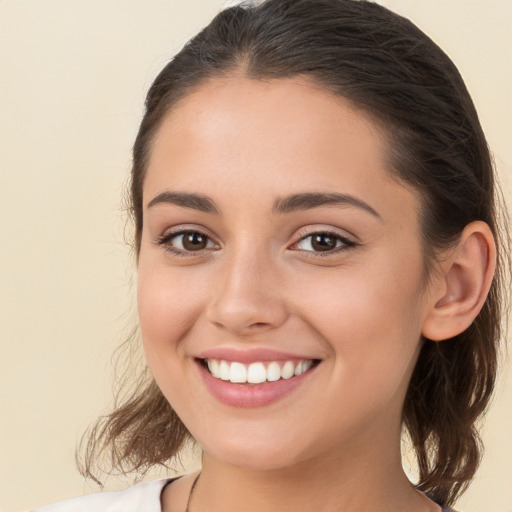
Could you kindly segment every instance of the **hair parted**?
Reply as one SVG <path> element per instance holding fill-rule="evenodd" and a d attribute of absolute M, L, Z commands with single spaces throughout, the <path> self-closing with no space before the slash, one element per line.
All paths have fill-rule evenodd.
<path fill-rule="evenodd" d="M 304 78 L 350 101 L 380 124 L 389 145 L 389 166 L 397 179 L 415 188 L 422 202 L 421 220 L 427 273 L 437 251 L 455 243 L 466 225 L 478 219 L 489 224 L 498 244 L 498 269 L 484 307 L 469 329 L 458 336 L 441 342 L 425 340 L 404 401 L 403 422 L 414 447 L 419 469 L 419 488 L 440 503 L 451 505 L 472 480 L 481 459 L 481 446 L 476 424 L 489 402 L 495 382 L 502 315 L 506 312 L 504 288 L 508 242 L 505 221 L 498 218 L 500 197 L 495 180 L 492 160 L 472 101 L 459 73 L 445 53 L 410 21 L 373 2 L 362 0 L 270 0 L 230 7 L 221 12 L 172 59 L 158 75 L 147 94 L 144 116 L 134 145 L 130 197 L 130 206 L 135 225 L 135 249 L 138 254 L 143 224 L 142 189 L 152 142 L 161 122 L 181 99 L 211 79 L 236 73 L 254 79 Z M 167 464 L 191 436 L 148 374 L 130 395 L 116 405 L 112 413 L 100 419 L 90 432 L 81 471 L 93 479 L 93 469 L 102 453 L 108 453 L 113 467 L 125 472 L 144 471 L 157 464 Z"/>

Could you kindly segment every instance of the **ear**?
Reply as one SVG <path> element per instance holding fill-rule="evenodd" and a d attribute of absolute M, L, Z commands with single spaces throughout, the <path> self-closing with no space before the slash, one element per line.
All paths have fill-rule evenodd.
<path fill-rule="evenodd" d="M 496 248 L 493 235 L 488 225 L 481 221 L 475 221 L 466 226 L 456 247 L 448 250 L 448 256 L 440 262 L 439 274 L 434 276 L 429 298 L 430 305 L 422 329 L 422 335 L 431 340 L 438 341 L 453 337 L 461 333 L 469 327 L 480 311 L 488 294 L 494 275 L 496 264 Z"/>

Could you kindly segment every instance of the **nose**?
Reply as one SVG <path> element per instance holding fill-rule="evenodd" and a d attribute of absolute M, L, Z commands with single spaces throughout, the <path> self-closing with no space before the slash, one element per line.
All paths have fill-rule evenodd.
<path fill-rule="evenodd" d="M 254 247 L 248 247 L 247 250 L 241 250 L 224 261 L 212 287 L 212 294 L 206 310 L 206 316 L 208 320 L 222 330 L 241 336 L 248 336 L 276 328 L 285 322 L 288 315 L 278 270 L 270 255 L 258 254 L 254 251 Z"/>

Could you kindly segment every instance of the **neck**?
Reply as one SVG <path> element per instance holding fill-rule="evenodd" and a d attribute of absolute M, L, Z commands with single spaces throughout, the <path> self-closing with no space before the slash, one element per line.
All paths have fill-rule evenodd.
<path fill-rule="evenodd" d="M 401 465 L 399 444 L 384 452 L 377 438 L 372 442 L 361 444 L 352 451 L 346 448 L 337 453 L 329 452 L 322 457 L 299 461 L 284 468 L 272 469 L 255 469 L 230 465 L 205 452 L 203 456 L 203 467 L 200 480 L 195 490 L 190 512 L 240 512 L 260 512 L 264 510 L 278 510 L 282 512 L 304 512 L 314 510 L 318 512 L 331 512 L 335 510 L 366 512 L 389 512 L 399 510 L 428 512 L 441 510 L 414 489 L 404 473 Z"/>

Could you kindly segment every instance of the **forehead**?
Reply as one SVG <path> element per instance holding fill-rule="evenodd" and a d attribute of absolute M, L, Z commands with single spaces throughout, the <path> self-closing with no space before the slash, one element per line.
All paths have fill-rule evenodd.
<path fill-rule="evenodd" d="M 339 145 L 340 137 L 344 139 L 346 152 L 351 146 L 369 156 L 378 151 L 383 158 L 387 150 L 382 131 L 369 116 L 345 98 L 334 94 L 311 82 L 300 78 L 293 78 L 273 80 L 259 80 L 233 77 L 212 79 L 181 99 L 167 114 L 154 142 L 153 148 L 163 144 L 173 144 L 169 137 L 176 136 L 195 140 L 203 150 L 213 144 L 216 148 L 229 147 L 232 151 L 237 147 L 262 148 L 273 153 L 285 154 L 287 148 L 292 148 L 296 153 L 318 145 L 326 147 Z M 307 147 L 295 143 L 309 141 Z M 261 154 L 258 148 L 255 153 Z"/>
<path fill-rule="evenodd" d="M 408 209 L 416 209 L 417 205 L 411 190 L 399 184 L 388 169 L 388 146 L 381 127 L 366 114 L 347 100 L 303 79 L 255 80 L 237 77 L 212 80 L 186 96 L 168 113 L 156 135 L 151 152 L 144 189 L 144 204 L 166 188 L 190 190 L 206 194 L 215 191 L 222 195 L 235 191 L 239 195 L 263 198 L 276 197 L 277 191 L 291 193 L 309 190 L 333 191 L 366 197 L 365 201 L 378 203 L 387 194 L 393 194 L 397 203 L 406 198 Z"/>

